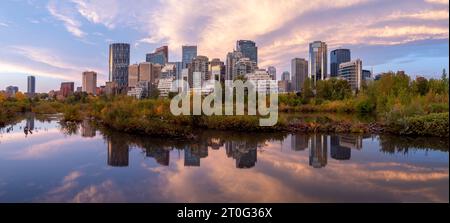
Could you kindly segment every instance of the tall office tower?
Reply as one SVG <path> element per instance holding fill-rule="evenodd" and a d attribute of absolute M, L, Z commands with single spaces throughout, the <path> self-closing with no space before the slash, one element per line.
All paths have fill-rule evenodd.
<path fill-rule="evenodd" d="M 93 71 L 86 71 L 82 73 L 82 90 L 87 93 L 90 94 L 94 95 L 96 94 L 97 84 L 97 73 Z"/>
<path fill-rule="evenodd" d="M 153 64 L 149 62 L 139 63 L 139 81 L 148 81 L 151 85 L 156 86 L 157 82 L 161 76 L 162 65 L 158 64 Z"/>
<path fill-rule="evenodd" d="M 74 92 L 74 82 L 64 82 L 62 83 L 61 84 L 60 89 L 60 93 L 63 97 L 67 97 L 73 94 Z"/>
<path fill-rule="evenodd" d="M 331 77 L 335 77 L 338 76 L 339 65 L 342 63 L 349 62 L 351 59 L 351 53 L 349 49 L 336 49 L 330 52 L 330 70 L 331 68 L 330 75 Z"/>
<path fill-rule="evenodd" d="M 27 93 L 31 95 L 34 94 L 35 94 L 35 77 L 33 76 L 28 76 L 27 79 Z"/>
<path fill-rule="evenodd" d="M 258 49 L 255 42 L 254 42 L 250 40 L 238 40 L 236 46 L 236 50 L 242 53 L 244 57 L 246 57 L 250 59 L 252 61 L 256 63 L 257 66 L 258 62 L 258 52 L 257 54 Z"/>
<path fill-rule="evenodd" d="M 131 64 L 133 65 L 129 65 L 128 72 L 128 86 L 131 87 L 135 87 L 139 81 L 139 64 Z"/>
<path fill-rule="evenodd" d="M 225 80 L 232 80 L 237 76 L 235 66 L 239 59 L 243 58 L 243 54 L 241 52 L 237 51 L 232 51 L 234 52 L 230 52 L 227 54 L 226 65 Z"/>
<path fill-rule="evenodd" d="M 163 66 L 167 63 L 168 63 L 168 46 L 163 46 L 158 48 L 152 53 L 146 54 L 146 62 L 149 62 L 155 64 L 159 64 Z"/>
<path fill-rule="evenodd" d="M 291 80 L 290 73 L 288 71 L 284 71 L 281 76 L 281 80 Z"/>
<path fill-rule="evenodd" d="M 267 70 L 272 79 L 272 80 L 276 80 L 276 68 L 272 66 L 269 66 Z"/>
<path fill-rule="evenodd" d="M 173 63 L 169 63 L 162 67 L 161 72 L 161 79 L 171 79 L 176 77 L 176 65 Z"/>
<path fill-rule="evenodd" d="M 192 61 L 197 55 L 197 47 L 196 45 L 188 46 L 190 45 L 185 45 L 183 46 L 182 47 L 182 60 L 183 68 L 187 68 L 188 64 L 190 64 Z"/>
<path fill-rule="evenodd" d="M 204 81 L 212 79 L 211 78 L 209 74 L 209 61 L 208 57 L 204 56 L 198 56 L 194 58 L 193 59 L 191 64 L 192 66 L 192 73 L 199 72 L 201 73 L 200 77 L 201 79 L 201 83 L 202 85 Z"/>
<path fill-rule="evenodd" d="M 360 90 L 363 77 L 362 74 L 362 61 L 359 59 L 356 60 L 340 64 L 339 69 L 339 76 L 345 79 L 350 85 L 353 91 L 354 90 Z"/>
<path fill-rule="evenodd" d="M 302 58 L 293 58 L 291 62 L 291 74 L 292 86 L 292 90 L 296 92 L 302 91 L 302 90 L 304 83 L 308 76 L 308 61 Z"/>
<path fill-rule="evenodd" d="M 216 80 L 224 80 L 225 76 L 225 63 L 219 59 L 217 58 L 215 58 L 210 61 L 210 68 L 211 78 L 213 78 Z"/>
<path fill-rule="evenodd" d="M 313 82 L 314 87 L 317 81 L 318 80 L 324 80 L 327 76 L 327 46 L 325 42 L 317 41 L 313 41 L 315 42 L 310 43 L 309 50 L 309 76 Z"/>
<path fill-rule="evenodd" d="M 124 43 L 114 43 L 110 44 L 109 51 L 109 82 L 115 82 L 120 91 L 125 90 L 128 86 L 128 68 L 130 61 L 130 44 Z"/>
<path fill-rule="evenodd" d="M 177 80 L 181 80 L 182 78 L 182 74 L 183 66 L 181 61 L 177 62 L 174 63 L 176 68 L 176 78 Z"/>
<path fill-rule="evenodd" d="M 253 73 L 257 68 L 257 67 L 256 63 L 248 58 L 245 57 L 240 59 L 235 63 L 234 72 L 234 77 L 236 77 L 238 75 L 243 76 Z"/>

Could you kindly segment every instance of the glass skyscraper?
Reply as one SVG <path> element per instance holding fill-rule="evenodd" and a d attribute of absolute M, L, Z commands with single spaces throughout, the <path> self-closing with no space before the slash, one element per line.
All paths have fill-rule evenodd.
<path fill-rule="evenodd" d="M 34 94 L 35 92 L 35 77 L 33 76 L 28 76 L 27 79 L 27 93 L 30 94 Z"/>
<path fill-rule="evenodd" d="M 258 49 L 255 42 L 254 42 L 250 40 L 238 40 L 236 46 L 236 50 L 242 53 L 244 57 L 246 57 L 257 64 L 258 64 L 258 52 L 257 54 Z"/>
<path fill-rule="evenodd" d="M 128 68 L 130 61 L 130 44 L 124 43 L 114 43 L 110 44 L 109 53 L 109 82 L 115 82 L 119 89 L 125 89 L 128 85 Z"/>
<path fill-rule="evenodd" d="M 192 46 L 184 45 L 186 46 L 182 46 L 182 62 L 183 68 L 187 68 L 187 65 L 192 62 L 192 61 L 197 55 L 197 46 L 193 45 Z"/>
<path fill-rule="evenodd" d="M 317 41 L 313 41 L 315 42 L 310 43 L 309 50 L 309 76 L 311 79 L 314 85 L 315 85 L 316 81 L 319 80 L 324 80 L 327 76 L 327 46 L 325 42 Z"/>
<path fill-rule="evenodd" d="M 149 62 L 155 64 L 159 64 L 164 66 L 167 62 L 168 64 L 168 46 L 163 46 L 161 47 L 156 49 L 154 53 L 152 53 L 146 54 L 146 62 Z"/>
<path fill-rule="evenodd" d="M 335 77 L 338 76 L 339 69 L 339 65 L 342 63 L 349 62 L 351 59 L 351 53 L 349 49 L 337 49 L 330 52 L 330 70 L 331 68 L 330 75 L 331 77 Z"/>

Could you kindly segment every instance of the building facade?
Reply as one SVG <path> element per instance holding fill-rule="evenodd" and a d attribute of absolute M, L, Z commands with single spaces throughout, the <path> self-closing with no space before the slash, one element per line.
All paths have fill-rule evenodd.
<path fill-rule="evenodd" d="M 308 69 L 309 67 L 309 77 L 312 81 L 312 82 L 315 87 L 315 83 L 319 80 L 325 80 L 327 77 L 327 65 L 328 67 L 327 58 L 327 44 L 324 42 L 319 41 L 315 41 L 309 44 L 309 64 Z"/>
<path fill-rule="evenodd" d="M 128 86 L 128 68 L 130 61 L 130 45 L 126 43 L 112 43 L 109 48 L 109 82 L 116 82 L 118 89 L 126 89 Z"/>
<path fill-rule="evenodd" d="M 86 71 L 82 73 L 82 91 L 85 92 L 89 94 L 96 95 L 97 83 L 97 73 L 93 71 Z"/>
<path fill-rule="evenodd" d="M 290 73 L 288 71 L 284 71 L 281 76 L 281 80 L 289 80 L 287 81 L 291 80 Z"/>
<path fill-rule="evenodd" d="M 356 91 L 361 89 L 362 81 L 362 61 L 359 59 L 356 60 L 340 64 L 339 69 L 339 77 L 345 79 L 350 85 L 352 89 L 352 90 Z"/>
<path fill-rule="evenodd" d="M 74 92 L 74 82 L 63 82 L 62 84 L 61 82 L 60 91 L 60 95 L 64 97 L 67 97 L 73 94 Z"/>
<path fill-rule="evenodd" d="M 308 61 L 303 58 L 293 58 L 291 62 L 291 77 L 292 89 L 289 89 L 296 92 L 300 92 L 302 90 L 304 83 L 308 76 Z"/>
<path fill-rule="evenodd" d="M 257 47 L 255 42 L 250 40 L 238 40 L 236 44 L 236 50 L 242 53 L 244 57 L 246 57 L 250 59 L 251 61 L 255 62 L 256 66 L 258 63 L 258 47 Z"/>
<path fill-rule="evenodd" d="M 183 46 L 182 47 L 182 64 L 183 68 L 187 68 L 188 64 L 190 64 L 195 57 L 197 57 L 197 46 L 195 45 L 185 45 Z"/>
<path fill-rule="evenodd" d="M 336 49 L 330 52 L 330 76 L 332 77 L 336 77 L 338 76 L 339 66 L 342 62 L 343 63 L 351 61 L 351 51 L 348 49 Z"/>
<path fill-rule="evenodd" d="M 35 77 L 33 76 L 28 76 L 27 79 L 27 93 L 30 95 L 32 95 L 36 93 L 35 88 Z"/>
<path fill-rule="evenodd" d="M 227 54 L 225 74 L 225 80 L 235 80 L 233 79 L 237 76 L 236 71 L 236 64 L 243 56 L 241 52 L 237 51 L 232 51 L 234 52 L 230 52 Z"/>
<path fill-rule="evenodd" d="M 272 80 L 276 80 L 277 79 L 276 76 L 277 72 L 275 67 L 271 66 L 270 65 L 267 69 L 267 70 L 269 74 L 272 78 Z"/>
<path fill-rule="evenodd" d="M 233 73 L 235 79 L 236 76 L 245 76 L 254 72 L 257 68 L 257 67 L 256 63 L 249 58 L 244 57 L 244 58 L 239 59 L 235 64 Z"/>
<path fill-rule="evenodd" d="M 163 46 L 158 48 L 152 53 L 146 54 L 146 62 L 149 62 L 155 64 L 166 65 L 168 62 L 169 57 L 168 50 L 168 46 Z"/>

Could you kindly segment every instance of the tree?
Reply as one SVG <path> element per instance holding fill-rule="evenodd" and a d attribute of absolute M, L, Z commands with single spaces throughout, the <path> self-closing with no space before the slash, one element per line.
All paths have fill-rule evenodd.
<path fill-rule="evenodd" d="M 314 95 L 311 85 L 311 80 L 310 78 L 306 78 L 303 84 L 302 93 L 303 97 L 305 100 L 306 101 L 310 101 L 308 100 L 315 96 Z"/>
<path fill-rule="evenodd" d="M 415 92 L 423 96 L 423 95 L 427 94 L 429 90 L 428 81 L 426 78 L 422 77 L 417 77 L 415 81 L 413 83 L 413 88 Z"/>

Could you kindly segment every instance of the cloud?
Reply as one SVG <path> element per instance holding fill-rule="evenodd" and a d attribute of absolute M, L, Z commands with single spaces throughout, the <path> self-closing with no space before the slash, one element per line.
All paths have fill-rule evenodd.
<path fill-rule="evenodd" d="M 9 27 L 9 24 L 8 24 L 4 22 L 1 22 L 0 20 L 0 27 Z"/>
<path fill-rule="evenodd" d="M 51 15 L 55 17 L 57 19 L 63 22 L 68 32 L 69 32 L 73 35 L 79 38 L 82 38 L 86 36 L 86 33 L 80 29 L 82 25 L 77 19 L 75 19 L 73 14 L 70 8 L 68 8 L 63 5 L 58 1 L 50 1 L 47 6 L 47 8 Z"/>
<path fill-rule="evenodd" d="M 113 0 L 72 0 L 72 2 L 76 4 L 77 11 L 88 20 L 93 23 L 97 24 L 101 24 L 105 26 L 110 29 L 115 28 L 116 16 L 119 11 L 119 7 L 117 1 Z"/>

